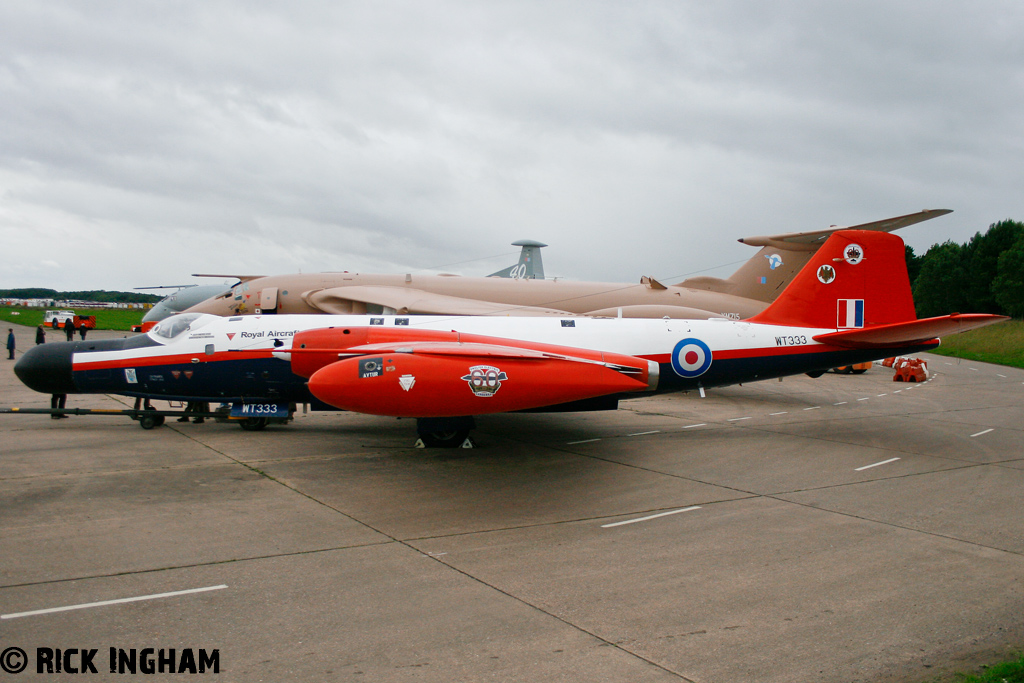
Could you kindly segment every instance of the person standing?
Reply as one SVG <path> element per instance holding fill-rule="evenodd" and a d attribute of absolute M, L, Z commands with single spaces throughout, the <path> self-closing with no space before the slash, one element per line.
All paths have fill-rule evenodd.
<path fill-rule="evenodd" d="M 72 318 L 68 318 L 65 322 L 65 327 L 66 339 L 69 343 L 74 340 L 75 326 Z"/>
<path fill-rule="evenodd" d="M 15 355 L 16 342 L 12 327 L 8 331 L 7 342 L 7 349 L 9 353 L 9 359 L 13 361 Z"/>
<path fill-rule="evenodd" d="M 83 322 L 79 328 L 79 332 L 81 340 L 84 341 L 86 337 L 87 328 L 86 327 L 85 322 Z"/>
<path fill-rule="evenodd" d="M 42 325 L 38 325 L 36 332 L 35 341 L 36 345 L 45 344 L 45 329 Z"/>
<path fill-rule="evenodd" d="M 66 394 L 53 394 L 51 397 L 51 409 L 65 409 L 67 396 Z M 51 419 L 63 419 L 69 417 L 65 414 L 59 414 L 51 413 Z"/>

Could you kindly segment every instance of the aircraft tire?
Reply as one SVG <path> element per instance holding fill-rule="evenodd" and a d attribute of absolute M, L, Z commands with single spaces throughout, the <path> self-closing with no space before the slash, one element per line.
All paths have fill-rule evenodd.
<path fill-rule="evenodd" d="M 467 429 L 426 433 L 419 436 L 426 448 L 459 448 L 469 436 L 470 430 Z"/>
<path fill-rule="evenodd" d="M 165 418 L 161 415 L 146 415 L 139 418 L 140 426 L 144 429 L 149 430 L 161 425 L 164 424 Z"/>
<path fill-rule="evenodd" d="M 855 374 L 862 374 L 866 372 L 868 368 L 862 368 L 860 369 L 851 369 L 850 373 Z"/>
<path fill-rule="evenodd" d="M 249 431 L 259 431 L 264 429 L 270 421 L 266 418 L 245 418 L 239 422 L 239 426 L 244 430 Z"/>

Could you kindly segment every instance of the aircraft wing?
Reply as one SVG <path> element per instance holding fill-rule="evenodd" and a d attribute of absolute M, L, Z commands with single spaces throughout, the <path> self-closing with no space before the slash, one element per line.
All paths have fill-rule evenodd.
<path fill-rule="evenodd" d="M 1005 316 L 985 314 L 953 314 L 951 315 L 857 329 L 844 330 L 813 336 L 816 341 L 846 348 L 870 348 L 922 342 L 946 335 L 963 332 L 1009 319 Z"/>
<path fill-rule="evenodd" d="M 468 357 L 487 361 L 504 360 L 533 360 L 537 361 L 556 360 L 587 364 L 601 365 L 626 375 L 637 375 L 644 371 L 649 371 L 649 363 L 635 358 L 635 364 L 627 364 L 605 361 L 603 356 L 599 359 L 582 357 L 577 354 L 558 353 L 550 351 L 480 342 L 474 343 L 437 341 L 415 342 L 405 342 L 400 341 L 354 346 L 339 352 L 339 357 L 343 355 L 367 355 L 393 353 L 418 354 L 432 356 Z M 322 353 L 322 351 L 314 349 L 311 353 Z"/>
<path fill-rule="evenodd" d="M 241 282 L 245 282 L 256 279 L 266 277 L 263 275 L 248 275 L 226 274 L 192 274 L 192 277 L 201 277 L 224 278 L 230 278 L 237 279 Z"/>
<path fill-rule="evenodd" d="M 565 317 L 575 315 L 562 310 L 540 307 L 524 306 L 436 294 L 417 289 L 402 287 L 366 285 L 356 285 L 319 290 L 304 297 L 307 303 L 328 313 L 351 313 L 349 302 L 358 302 L 391 308 L 399 314 L 462 315 L 492 316 L 552 316 Z"/>
<path fill-rule="evenodd" d="M 854 226 L 833 226 L 824 230 L 742 238 L 737 241 L 753 246 L 770 247 L 793 251 L 814 251 L 833 233 L 839 230 L 847 230 L 852 229 L 881 231 L 888 232 L 951 213 L 952 210 L 940 209 L 938 210 L 927 210 L 912 214 L 872 222 Z"/>

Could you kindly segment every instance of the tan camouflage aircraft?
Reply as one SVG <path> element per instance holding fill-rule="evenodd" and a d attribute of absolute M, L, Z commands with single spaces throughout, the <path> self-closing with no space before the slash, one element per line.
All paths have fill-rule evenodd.
<path fill-rule="evenodd" d="M 738 241 L 761 249 L 728 278 L 695 277 L 667 286 L 646 275 L 636 284 L 543 279 L 539 248 L 546 245 L 527 241 L 515 243 L 524 247 L 520 263 L 488 277 L 467 277 L 454 275 L 368 274 L 341 272 L 268 276 L 196 275 L 206 277 L 236 277 L 241 281 L 226 292 L 186 309 L 190 313 L 201 312 L 224 316 L 260 314 L 325 314 L 553 316 L 581 315 L 635 318 L 746 319 L 762 311 L 773 301 L 834 231 L 846 229 L 892 231 L 952 212 L 940 208 L 854 226 L 833 226 L 823 230 L 743 238 Z"/>

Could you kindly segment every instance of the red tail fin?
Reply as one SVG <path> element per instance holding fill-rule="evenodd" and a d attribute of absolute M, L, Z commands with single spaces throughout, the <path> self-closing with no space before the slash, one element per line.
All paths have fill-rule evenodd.
<path fill-rule="evenodd" d="M 915 320 L 916 316 L 906 266 L 904 242 L 898 237 L 889 233 L 861 230 L 842 230 L 833 234 L 803 268 L 773 304 L 749 320 L 756 323 L 839 329 L 850 329 Z"/>

